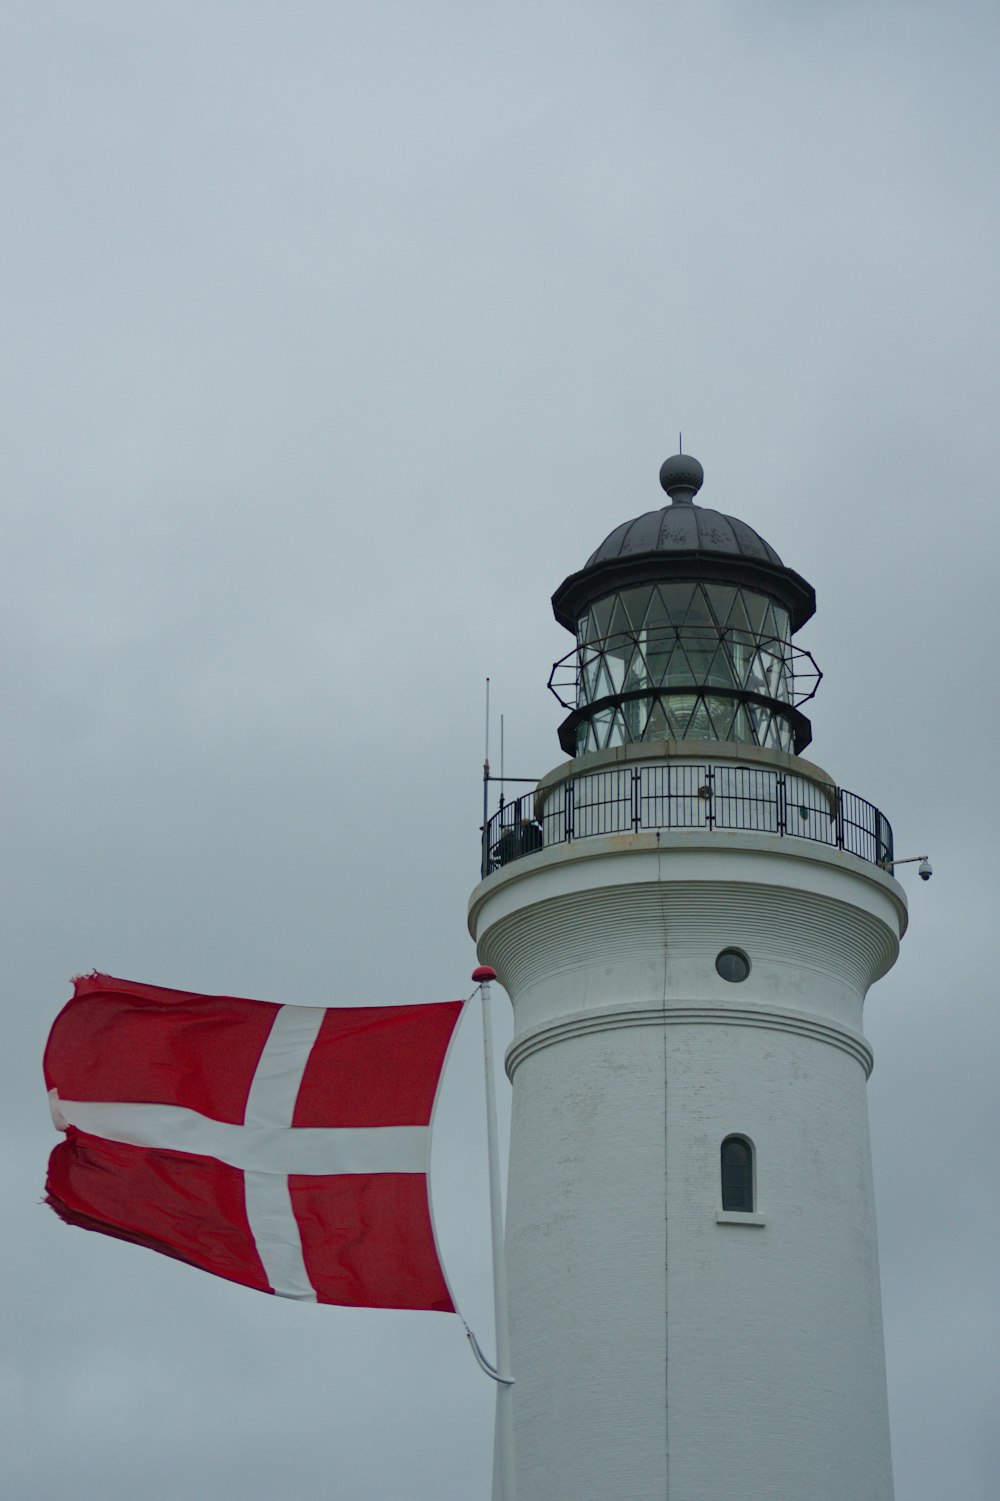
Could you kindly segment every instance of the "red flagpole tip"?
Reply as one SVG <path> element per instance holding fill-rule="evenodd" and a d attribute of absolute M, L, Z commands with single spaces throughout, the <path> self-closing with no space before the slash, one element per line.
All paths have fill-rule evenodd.
<path fill-rule="evenodd" d="M 471 977 L 472 981 L 478 984 L 484 983 L 496 980 L 497 976 L 496 971 L 492 968 L 488 966 L 478 966 L 472 973 Z"/>

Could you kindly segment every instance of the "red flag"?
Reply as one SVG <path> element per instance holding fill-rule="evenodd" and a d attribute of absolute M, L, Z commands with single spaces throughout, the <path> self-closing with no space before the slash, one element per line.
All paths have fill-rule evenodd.
<path fill-rule="evenodd" d="M 329 1010 L 167 990 L 95 974 L 76 980 L 74 996 L 55 1021 L 43 1062 L 54 1120 L 67 1137 L 50 1155 L 46 1200 L 68 1223 L 131 1240 L 248 1286 L 292 1298 L 325 1303 L 454 1311 L 435 1246 L 427 1188 L 431 1113 L 444 1061 L 463 1002 Z"/>

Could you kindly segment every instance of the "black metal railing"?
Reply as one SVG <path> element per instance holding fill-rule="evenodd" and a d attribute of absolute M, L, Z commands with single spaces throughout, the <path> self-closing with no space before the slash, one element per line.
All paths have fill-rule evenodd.
<path fill-rule="evenodd" d="M 482 872 L 484 877 L 512 861 L 546 847 L 598 835 L 679 828 L 767 833 L 806 839 L 844 850 L 883 868 L 892 867 L 893 839 L 890 823 L 874 805 L 848 791 L 798 775 L 761 768 L 686 763 L 677 765 L 642 765 L 589 773 L 556 784 L 548 790 L 539 818 L 535 814 L 535 792 L 502 804 L 483 829 Z"/>

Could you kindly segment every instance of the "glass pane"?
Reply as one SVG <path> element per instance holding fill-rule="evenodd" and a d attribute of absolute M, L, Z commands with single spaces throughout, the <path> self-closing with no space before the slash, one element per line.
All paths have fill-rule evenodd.
<path fill-rule="evenodd" d="M 728 1138 L 722 1143 L 721 1153 L 722 1205 L 724 1211 L 749 1213 L 753 1211 L 753 1170 L 751 1153 L 748 1144 L 739 1138 Z"/>
<path fill-rule="evenodd" d="M 744 632 L 754 630 L 744 599 L 742 590 L 737 592 L 727 623 L 736 630 Z"/>
<path fill-rule="evenodd" d="M 670 682 L 672 657 L 677 641 L 676 633 L 674 627 L 665 627 L 654 633 L 648 633 L 643 644 L 644 654 L 647 665 L 650 683 L 658 687 Z"/>
<path fill-rule="evenodd" d="M 749 634 L 743 632 L 737 632 L 731 628 L 727 628 L 724 638 L 724 647 L 731 665 L 733 684 L 738 687 L 745 687 L 753 655 Z"/>
<path fill-rule="evenodd" d="M 747 743 L 755 743 L 746 708 L 742 705 L 737 705 L 730 733 L 730 738 L 735 741 Z"/>
<path fill-rule="evenodd" d="M 731 730 L 737 705 L 734 700 L 720 698 L 712 696 L 706 701 L 715 729 L 717 739 L 726 740 L 731 739 Z"/>
<path fill-rule="evenodd" d="M 675 738 L 662 699 L 656 699 L 652 703 L 645 733 L 645 738 L 651 740 L 663 740 Z"/>
<path fill-rule="evenodd" d="M 631 653 L 627 645 L 620 648 L 606 653 L 605 657 L 606 677 L 611 684 L 613 692 L 620 692 L 623 686 L 625 678 L 625 656 Z"/>
<path fill-rule="evenodd" d="M 672 738 L 685 738 L 691 717 L 699 701 L 695 696 L 683 695 L 676 696 L 672 695 L 666 702 L 667 710 L 674 727 L 674 734 Z"/>
<path fill-rule="evenodd" d="M 758 705 L 746 704 L 745 709 L 749 731 L 747 738 L 750 743 L 761 744 L 761 725 L 766 723 L 767 714 Z"/>
<path fill-rule="evenodd" d="M 719 738 L 704 699 L 700 697 L 696 700 L 695 708 L 688 725 L 685 738 L 696 739 L 714 740 Z"/>
<path fill-rule="evenodd" d="M 649 685 L 649 675 L 645 658 L 642 649 L 642 640 L 645 632 L 640 632 L 638 642 L 633 648 L 628 658 L 624 678 L 624 686 L 626 690 L 643 688 Z"/>
<path fill-rule="evenodd" d="M 646 630 L 655 634 L 671 628 L 671 623 L 658 588 L 653 587 L 650 592 L 650 598 L 643 623 Z"/>
<path fill-rule="evenodd" d="M 611 613 L 616 596 L 609 596 L 594 603 L 591 611 L 592 623 L 590 640 L 605 638 L 609 633 Z"/>
<path fill-rule="evenodd" d="M 728 621 L 737 591 L 732 587 L 715 584 L 709 584 L 704 587 L 716 624 L 722 628 Z"/>
<path fill-rule="evenodd" d="M 593 726 L 593 736 L 595 743 L 595 748 L 602 750 L 605 746 L 613 715 L 613 711 L 606 709 L 596 714 L 592 722 Z"/>
<path fill-rule="evenodd" d="M 626 636 L 632 633 L 632 626 L 621 596 L 615 596 L 612 608 L 607 635 L 609 639 L 608 644 L 620 645 Z"/>
<path fill-rule="evenodd" d="M 639 699 L 630 701 L 622 706 L 623 734 L 625 743 L 634 743 L 642 738 L 642 731 L 648 711 L 648 701 L 644 699 Z"/>
<path fill-rule="evenodd" d="M 741 686 L 738 681 L 734 669 L 731 652 L 726 645 L 720 645 L 715 651 L 708 669 L 705 681 L 709 686 L 717 686 L 734 687 Z"/>
<path fill-rule="evenodd" d="M 683 624 L 695 587 L 692 583 L 678 583 L 660 585 L 659 591 L 665 614 L 673 625 Z"/>
<path fill-rule="evenodd" d="M 685 628 L 681 638 L 684 656 L 687 660 L 690 676 L 680 680 L 700 686 L 708 682 L 711 664 L 715 655 L 718 639 L 714 630 L 694 629 Z"/>
<path fill-rule="evenodd" d="M 630 738 L 621 708 L 617 709 L 614 713 L 609 729 L 606 746 L 617 746 L 628 742 Z"/>
<path fill-rule="evenodd" d="M 787 701 L 791 699 L 790 664 L 783 648 L 776 642 L 771 648 L 765 660 L 766 665 L 768 689 L 770 696 Z"/>
<path fill-rule="evenodd" d="M 744 682 L 744 686 L 751 692 L 758 693 L 765 696 L 769 696 L 767 669 L 769 659 L 762 651 L 755 651 L 749 658 Z"/>
<path fill-rule="evenodd" d="M 633 631 L 638 631 L 643 625 L 653 590 L 651 586 L 644 586 L 622 591 L 620 596 L 621 602 L 627 614 L 630 626 Z"/>
<path fill-rule="evenodd" d="M 688 627 L 706 628 L 711 629 L 714 624 L 705 593 L 705 586 L 699 584 L 693 594 L 687 612 L 684 623 Z"/>
<path fill-rule="evenodd" d="M 623 664 L 620 658 L 613 658 L 603 657 L 595 685 L 595 698 L 600 699 L 614 694 L 617 690 L 623 674 Z"/>
<path fill-rule="evenodd" d="M 651 630 L 658 630 L 672 625 L 671 612 L 664 598 L 664 589 L 669 593 L 670 586 L 662 586 L 653 591 L 649 609 L 646 618 L 646 627 Z M 689 594 L 692 586 L 684 586 Z M 686 601 L 683 608 L 686 610 Z"/>
<path fill-rule="evenodd" d="M 671 654 L 666 682 L 671 686 L 679 686 L 694 685 L 698 682 L 694 671 L 688 659 L 687 653 L 683 645 L 679 641 L 675 646 Z"/>
<path fill-rule="evenodd" d="M 599 656 L 586 653 L 581 655 L 581 662 L 577 682 L 579 697 L 579 702 L 581 706 L 593 701 L 597 696 L 596 686 L 602 660 Z"/>
<path fill-rule="evenodd" d="M 748 977 L 750 970 L 749 962 L 743 953 L 734 949 L 725 949 L 718 954 L 716 961 L 716 969 L 721 977 L 732 983 L 740 983 Z M 745 1163 L 749 1163 L 749 1153 L 745 1143 L 737 1141 L 729 1143 L 731 1159 L 739 1159 L 741 1155 Z"/>
<path fill-rule="evenodd" d="M 742 589 L 740 592 L 743 604 L 747 612 L 747 617 L 752 631 L 759 633 L 763 630 L 764 617 L 769 605 L 768 597 L 747 589 Z"/>

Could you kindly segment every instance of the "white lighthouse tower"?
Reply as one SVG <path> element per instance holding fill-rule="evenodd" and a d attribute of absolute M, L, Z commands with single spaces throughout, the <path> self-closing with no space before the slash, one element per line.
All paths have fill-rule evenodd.
<path fill-rule="evenodd" d="M 866 1084 L 873 1063 L 861 1018 L 867 989 L 893 965 L 907 917 L 904 893 L 892 877 L 892 831 L 881 813 L 801 755 L 812 735 L 799 705 L 814 692 L 820 674 L 791 638 L 814 611 L 814 590 L 746 523 L 693 503 L 704 476 L 696 459 L 678 454 L 660 470 L 671 504 L 620 525 L 552 597 L 556 617 L 577 643 L 549 681 L 571 711 L 559 729 L 565 760 L 525 798 L 502 807 L 483 832 L 483 878 L 471 897 L 470 924 L 482 962 L 494 968 L 513 1002 L 515 1032 L 507 1058 L 513 1105 L 506 1239 L 517 1501 L 892 1501 L 892 1485 Z"/>

